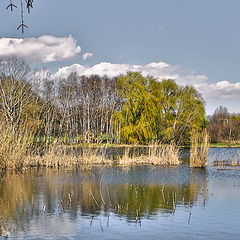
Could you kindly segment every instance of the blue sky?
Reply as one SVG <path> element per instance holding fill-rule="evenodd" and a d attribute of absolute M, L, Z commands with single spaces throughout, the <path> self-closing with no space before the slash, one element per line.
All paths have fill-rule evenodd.
<path fill-rule="evenodd" d="M 13 54 L 15 50 L 9 50 L 6 41 L 17 38 L 30 39 L 28 43 L 39 42 L 39 37 L 46 35 L 53 37 L 55 49 L 49 50 L 58 57 L 43 58 L 44 51 L 39 47 L 39 51 L 43 55 L 33 61 L 35 66 L 47 67 L 52 73 L 68 73 L 74 69 L 79 73 L 108 73 L 113 76 L 115 72 L 135 69 L 159 77 L 169 77 L 176 78 L 176 82 L 180 84 L 192 84 L 201 92 L 206 100 L 206 107 L 207 113 L 212 113 L 220 104 L 226 106 L 230 111 L 239 112 L 240 88 L 239 69 L 240 41 L 240 1 L 236 0 L 133 0 L 50 0 L 34 1 L 34 8 L 31 14 L 25 16 L 25 22 L 29 27 L 23 36 L 16 28 L 20 21 L 20 14 L 19 10 L 14 13 L 5 10 L 8 0 L 0 2 L 1 13 L 0 18 L 0 37 L 5 38 L 5 42 L 0 40 L 0 58 Z M 31 62 L 31 55 L 39 55 L 30 47 L 24 44 L 26 61 Z M 59 44 L 70 53 L 65 56 L 56 45 Z M 88 58 L 83 61 L 82 57 L 85 52 L 91 53 Z M 23 57 L 19 50 L 15 54 Z M 149 63 L 163 63 L 153 65 Z M 17 0 L 12 0 L 18 4 Z"/>

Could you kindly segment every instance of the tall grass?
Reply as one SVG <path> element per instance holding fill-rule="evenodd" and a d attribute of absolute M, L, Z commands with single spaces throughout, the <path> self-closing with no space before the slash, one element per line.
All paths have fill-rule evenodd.
<path fill-rule="evenodd" d="M 111 165 L 119 163 L 121 165 L 135 165 L 139 164 L 146 165 L 150 164 L 153 165 L 176 165 L 181 163 L 179 159 L 179 150 L 176 146 L 172 144 L 164 146 L 160 146 L 156 144 L 149 145 L 147 154 L 140 154 L 135 150 L 131 155 L 129 150 L 133 147 L 127 147 L 124 155 L 119 158 L 119 162 L 114 161 L 107 155 L 107 146 L 87 147 L 83 147 L 80 152 L 75 148 L 61 143 L 56 140 L 44 150 L 42 154 L 38 153 L 34 144 L 34 129 L 25 124 L 17 130 L 12 130 L 10 126 L 1 123 L 0 128 L 0 170 L 18 170 L 33 167 L 42 167 L 57 168 L 61 167 L 66 168 L 72 168 L 84 166 L 89 166 L 105 164 Z"/>
<path fill-rule="evenodd" d="M 192 134 L 191 139 L 190 159 L 190 167 L 205 167 L 207 164 L 207 158 L 209 146 L 209 136 L 207 132 L 208 131 L 205 131 L 201 133 L 196 133 Z"/>
<path fill-rule="evenodd" d="M 149 146 L 147 154 L 141 154 L 137 151 L 131 151 L 134 147 L 126 147 L 125 152 L 122 157 L 119 157 L 119 161 L 115 161 L 108 156 L 106 146 L 94 147 L 85 147 L 81 148 L 81 152 L 76 152 L 77 148 L 70 147 L 59 143 L 55 143 L 41 156 L 32 156 L 26 165 L 31 166 L 46 167 L 57 168 L 62 167 L 67 168 L 92 166 L 97 165 L 112 165 L 117 164 L 125 166 L 142 164 L 143 165 L 177 165 L 181 163 L 179 159 L 179 149 L 173 144 L 164 146 L 154 145 Z"/>
<path fill-rule="evenodd" d="M 179 159 L 179 148 L 173 144 L 165 145 L 163 145 L 153 144 L 148 147 L 148 154 L 141 154 L 135 151 L 131 154 L 130 153 L 130 148 L 126 146 L 125 153 L 121 159 L 119 161 L 119 165 L 125 165 L 123 166 L 140 164 L 145 165 L 166 165 L 164 166 L 173 165 L 177 165 L 181 163 Z"/>
<path fill-rule="evenodd" d="M 24 166 L 24 161 L 30 153 L 31 149 L 33 132 L 32 128 L 27 125 L 27 124 L 21 128 L 17 130 L 16 129 L 12 129 L 8 124 L 3 124 L 5 123 L 1 122 L 0 127 L 0 170 L 3 171 L 7 169 L 14 169 L 12 170 L 20 169 Z"/>
<path fill-rule="evenodd" d="M 26 166 L 39 167 L 62 168 L 69 168 L 69 169 L 77 167 L 86 166 L 90 166 L 104 164 L 113 164 L 113 161 L 106 156 L 106 147 L 103 146 L 99 147 L 84 147 L 79 149 L 69 146 L 63 144 L 58 142 L 55 142 L 49 146 L 45 151 L 42 156 L 37 155 L 29 157 Z"/>

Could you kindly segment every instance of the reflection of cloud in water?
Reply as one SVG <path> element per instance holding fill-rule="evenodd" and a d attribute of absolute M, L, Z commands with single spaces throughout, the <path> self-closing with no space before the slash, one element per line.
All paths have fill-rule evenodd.
<path fill-rule="evenodd" d="M 32 229 L 29 237 L 40 236 L 45 236 L 45 238 L 52 238 L 54 235 L 54 238 L 65 235 L 69 236 L 70 233 L 75 233 L 77 229 L 78 229 L 82 226 L 76 224 L 70 220 L 68 216 L 52 216 L 50 217 L 42 216 L 38 219 L 33 218 L 30 223 L 28 229 Z M 24 235 L 24 233 L 20 233 L 20 235 Z"/>
<path fill-rule="evenodd" d="M 213 180 L 209 183 L 209 189 L 211 189 L 210 193 L 216 202 L 224 202 L 235 201 L 239 201 L 240 197 L 240 190 L 239 192 L 240 186 L 240 168 L 238 167 L 234 167 L 224 170 L 220 170 L 216 168 L 210 168 L 208 173 L 212 176 Z"/>

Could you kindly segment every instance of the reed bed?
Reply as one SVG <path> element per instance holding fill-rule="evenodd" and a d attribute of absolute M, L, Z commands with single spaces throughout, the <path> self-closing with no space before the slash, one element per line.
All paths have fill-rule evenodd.
<path fill-rule="evenodd" d="M 173 144 L 164 146 L 154 145 L 149 146 L 148 153 L 142 155 L 137 151 L 130 151 L 134 147 L 126 147 L 124 155 L 121 158 L 120 156 L 118 161 L 114 161 L 108 157 L 107 152 L 107 146 L 95 147 L 86 147 L 81 149 L 81 153 L 76 153 L 75 149 L 71 147 L 71 148 L 61 144 L 53 144 L 46 153 L 41 156 L 32 156 L 27 158 L 24 163 L 24 167 L 46 167 L 57 168 L 62 167 L 67 168 L 92 166 L 97 165 L 111 165 L 118 164 L 123 166 L 136 165 L 177 165 L 181 163 L 179 159 L 179 149 Z"/>
<path fill-rule="evenodd" d="M 150 145 L 148 150 L 148 154 L 139 154 L 139 153 L 135 151 L 131 154 L 130 153 L 130 148 L 126 146 L 125 153 L 121 159 L 120 157 L 119 164 L 124 166 L 141 164 L 139 165 L 162 165 L 166 166 L 173 165 L 178 165 L 182 163 L 179 159 L 179 148 L 172 144 L 164 146 L 153 144 L 154 145 Z"/>
<path fill-rule="evenodd" d="M 238 159 L 234 158 L 231 163 L 231 166 L 235 167 L 240 166 L 240 161 Z"/>
<path fill-rule="evenodd" d="M 148 152 L 144 154 L 139 154 L 136 150 L 131 155 L 129 150 L 133 147 L 125 147 L 125 153 L 122 157 L 118 157 L 119 161 L 115 161 L 108 156 L 107 152 L 108 146 L 88 147 L 82 147 L 79 153 L 79 149 L 63 144 L 57 140 L 50 145 L 45 147 L 41 154 L 37 150 L 37 146 L 33 145 L 34 132 L 32 128 L 28 127 L 26 124 L 20 127 L 17 132 L 12 130 L 11 127 L 1 124 L 0 129 L 1 136 L 0 141 L 0 168 L 1 172 L 8 170 L 16 170 L 25 169 L 33 167 L 64 168 L 72 168 L 84 166 L 105 165 L 110 165 L 117 164 L 125 166 L 141 164 L 142 165 L 177 165 L 181 163 L 179 159 L 179 150 L 174 144 L 163 146 L 155 144 L 148 146 Z"/>
<path fill-rule="evenodd" d="M 192 135 L 191 140 L 190 159 L 190 167 L 197 167 L 201 168 L 206 166 L 207 164 L 207 158 L 209 146 L 209 136 L 207 132 L 205 131 L 202 133 L 196 133 Z"/>
<path fill-rule="evenodd" d="M 30 153 L 30 151 L 32 143 L 31 139 L 33 135 L 33 131 L 30 127 L 26 125 L 22 128 L 17 130 L 12 128 L 6 124 L 1 123 L 0 128 L 0 135 L 1 133 L 0 142 L 0 169 L 1 171 L 5 171 L 7 169 L 12 169 L 17 170 L 22 168 L 24 164 L 24 160 Z"/>
<path fill-rule="evenodd" d="M 81 149 L 81 153 L 78 153 L 74 147 L 70 147 L 59 143 L 55 143 L 50 146 L 42 156 L 37 155 L 28 157 L 28 158 L 25 162 L 26 167 L 37 167 L 60 168 L 69 168 L 69 169 L 77 167 L 85 166 L 89 166 L 105 164 L 110 165 L 114 163 L 106 157 L 106 147 L 93 148 L 89 147 L 89 148 L 86 147 Z"/>
<path fill-rule="evenodd" d="M 237 154 L 237 156 L 233 156 L 232 159 L 231 166 L 235 167 L 240 166 L 240 151 L 238 151 Z"/>

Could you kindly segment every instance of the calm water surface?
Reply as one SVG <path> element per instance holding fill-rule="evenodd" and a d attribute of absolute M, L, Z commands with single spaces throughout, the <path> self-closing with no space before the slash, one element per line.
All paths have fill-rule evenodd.
<path fill-rule="evenodd" d="M 187 163 L 177 167 L 170 168 L 155 166 L 115 167 L 96 167 L 90 170 L 66 171 L 46 170 L 32 170 L 19 174 L 8 174 L 0 184 L 0 234 L 3 238 L 7 237 L 13 239 L 160 239 L 240 239 L 240 168 L 228 166 L 220 169 L 216 163 L 204 169 L 190 169 Z M 210 164 L 222 160 L 231 162 L 233 158 L 239 158 L 239 149 L 210 149 L 209 158 Z"/>

